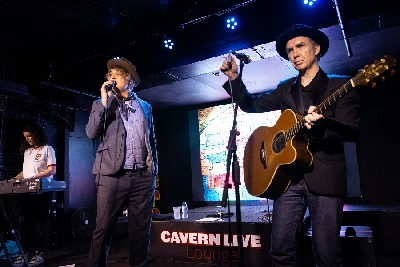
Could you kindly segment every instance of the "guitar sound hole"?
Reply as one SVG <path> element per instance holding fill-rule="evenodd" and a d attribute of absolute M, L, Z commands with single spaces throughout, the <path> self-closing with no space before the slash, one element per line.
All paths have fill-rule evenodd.
<path fill-rule="evenodd" d="M 262 164 L 265 170 L 267 167 L 266 158 L 265 151 L 264 140 L 261 144 L 260 151 L 260 161 Z"/>
<path fill-rule="evenodd" d="M 285 138 L 283 134 L 284 133 L 279 133 L 275 136 L 272 147 L 274 152 L 277 153 L 278 153 L 283 150 L 286 146 Z"/>

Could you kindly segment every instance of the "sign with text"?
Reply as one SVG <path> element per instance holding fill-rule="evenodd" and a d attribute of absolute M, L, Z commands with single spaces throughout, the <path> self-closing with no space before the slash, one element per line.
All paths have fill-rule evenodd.
<path fill-rule="evenodd" d="M 152 223 L 150 253 L 153 259 L 162 259 L 197 264 L 211 264 L 214 266 L 238 266 L 239 262 L 239 246 L 236 222 L 219 221 L 209 222 L 203 222 L 179 220 L 172 220 L 170 221 L 157 221 Z M 261 267 L 266 267 L 271 266 L 271 260 L 269 252 L 270 248 L 270 224 L 262 222 L 260 223 L 247 223 L 242 223 L 242 233 L 243 255 L 246 266 Z"/>

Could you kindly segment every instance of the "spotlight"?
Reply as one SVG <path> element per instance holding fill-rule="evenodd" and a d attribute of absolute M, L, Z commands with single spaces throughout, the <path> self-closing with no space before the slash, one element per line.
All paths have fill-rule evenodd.
<path fill-rule="evenodd" d="M 226 24 L 227 22 L 226 27 L 233 30 L 234 30 L 238 24 L 234 17 L 233 17 L 229 19 L 227 19 Z"/>
<path fill-rule="evenodd" d="M 317 1 L 315 0 L 304 0 L 303 4 L 304 3 L 306 5 L 312 6 L 314 3 L 315 2 Z"/>
<path fill-rule="evenodd" d="M 168 39 L 164 40 L 164 46 L 167 48 L 172 49 L 174 45 L 174 43 L 171 39 Z"/>

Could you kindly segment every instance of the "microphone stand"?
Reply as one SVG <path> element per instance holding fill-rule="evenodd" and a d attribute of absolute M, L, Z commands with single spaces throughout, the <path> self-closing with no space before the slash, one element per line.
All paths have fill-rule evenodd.
<path fill-rule="evenodd" d="M 229 173 L 232 166 L 232 176 L 235 187 L 236 203 L 236 211 L 237 233 L 237 238 L 239 250 L 239 266 L 244 267 L 243 241 L 241 212 L 240 201 L 240 193 L 239 189 L 240 183 L 240 171 L 239 162 L 237 161 L 237 157 L 236 150 L 237 152 L 236 137 L 240 134 L 237 130 L 237 112 L 238 106 L 236 103 L 234 110 L 234 115 L 232 128 L 230 132 L 230 135 L 227 148 L 228 152 L 227 159 L 227 171 L 226 175 L 225 182 L 221 204 L 222 208 L 228 206 L 228 215 L 230 215 L 230 207 L 228 199 L 228 189 L 231 188 L 231 184 L 229 184 Z M 238 78 L 241 79 L 244 63 L 245 65 L 244 59 L 240 59 L 240 70 Z M 230 216 L 228 216 L 229 220 L 229 238 L 232 239 L 230 224 Z M 230 266 L 232 266 L 231 252 L 229 254 L 229 258 Z M 233 159 L 233 165 L 230 164 Z M 228 242 L 231 244 L 234 242 Z"/>

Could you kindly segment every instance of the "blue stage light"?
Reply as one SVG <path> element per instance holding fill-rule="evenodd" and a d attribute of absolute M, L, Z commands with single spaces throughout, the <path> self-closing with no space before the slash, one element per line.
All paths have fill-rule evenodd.
<path fill-rule="evenodd" d="M 231 29 L 233 29 L 231 30 L 235 29 L 238 24 L 234 17 L 233 17 L 229 19 L 227 19 L 226 24 L 227 22 L 226 27 Z"/>
<path fill-rule="evenodd" d="M 304 0 L 304 2 L 303 2 L 305 5 L 312 6 L 314 3 L 315 2 L 317 1 L 315 0 Z"/>
<path fill-rule="evenodd" d="M 167 48 L 172 49 L 174 45 L 174 43 L 171 39 L 168 39 L 164 40 L 164 46 Z"/>

